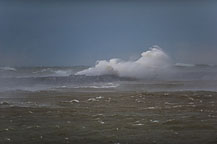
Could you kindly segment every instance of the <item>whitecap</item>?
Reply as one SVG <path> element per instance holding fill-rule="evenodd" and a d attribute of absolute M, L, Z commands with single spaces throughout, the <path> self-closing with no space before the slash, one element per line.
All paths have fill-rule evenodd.
<path fill-rule="evenodd" d="M 12 67 L 0 67 L 0 71 L 16 71 L 16 69 Z"/>
<path fill-rule="evenodd" d="M 171 65 L 170 59 L 164 51 L 158 46 L 154 46 L 149 50 L 142 53 L 140 58 L 134 61 L 123 61 L 119 59 L 111 59 L 108 61 L 105 60 L 97 61 L 95 66 L 76 73 L 76 75 L 96 76 L 101 75 L 114 75 L 122 77 L 123 77 L 144 78 L 153 76 L 160 75 L 168 71 L 168 69 Z"/>

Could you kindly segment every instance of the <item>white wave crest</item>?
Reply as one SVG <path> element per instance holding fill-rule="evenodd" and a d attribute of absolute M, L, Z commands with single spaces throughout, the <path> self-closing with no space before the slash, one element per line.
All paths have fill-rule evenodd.
<path fill-rule="evenodd" d="M 158 76 L 166 72 L 171 65 L 170 59 L 166 53 L 158 46 L 154 46 L 149 50 L 142 53 L 140 58 L 134 61 L 123 61 L 119 59 L 111 59 L 108 61 L 104 60 L 98 61 L 97 62 L 95 66 L 76 73 L 76 75 L 96 76 L 99 75 L 116 75 L 122 77 L 130 77 L 141 78 L 145 78 L 153 76 Z"/>
<path fill-rule="evenodd" d="M 45 69 L 40 69 L 42 70 L 31 72 L 34 74 L 41 74 L 43 76 L 42 74 L 44 74 L 44 76 L 69 76 L 73 74 L 73 70 L 69 69 L 57 69 L 47 68 L 43 68 Z"/>
<path fill-rule="evenodd" d="M 16 71 L 16 69 L 11 67 L 0 67 L 0 71 Z"/>
<path fill-rule="evenodd" d="M 57 71 L 53 71 L 55 72 L 55 76 L 69 76 L 73 73 L 72 72 L 71 70 L 55 70 Z"/>
<path fill-rule="evenodd" d="M 180 63 L 176 63 L 175 66 L 182 67 L 194 67 L 195 65 L 194 64 L 190 64 Z"/>

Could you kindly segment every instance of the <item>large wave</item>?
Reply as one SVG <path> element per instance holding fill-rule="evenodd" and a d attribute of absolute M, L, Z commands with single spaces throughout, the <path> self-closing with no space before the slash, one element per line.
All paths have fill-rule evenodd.
<path fill-rule="evenodd" d="M 141 57 L 134 61 L 124 61 L 120 59 L 110 59 L 109 61 L 105 60 L 103 60 L 97 61 L 95 66 L 76 73 L 76 75 L 96 76 L 101 75 L 114 75 L 122 77 L 144 78 L 149 78 L 162 76 L 167 73 L 172 65 L 171 66 L 171 61 L 169 57 L 160 47 L 155 45 L 155 46 L 151 47 L 148 51 L 141 53 Z"/>

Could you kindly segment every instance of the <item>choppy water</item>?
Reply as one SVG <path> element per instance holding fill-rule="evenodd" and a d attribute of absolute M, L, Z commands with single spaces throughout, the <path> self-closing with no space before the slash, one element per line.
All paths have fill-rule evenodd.
<path fill-rule="evenodd" d="M 112 88 L 116 90 L 123 91 L 127 90 L 148 91 L 166 91 L 189 90 L 206 90 L 217 91 L 217 66 L 213 65 L 188 65 L 178 64 L 173 67 L 171 72 L 168 75 L 160 76 L 156 74 L 151 77 L 146 77 L 142 79 L 131 78 L 121 77 L 109 75 L 100 76 L 96 76 L 74 75 L 78 72 L 88 67 L 20 67 L 16 68 L 6 67 L 0 67 L 0 91 L 12 91 L 16 90 L 33 91 L 48 90 L 63 89 L 94 88 L 103 89 L 108 88 Z"/>
<path fill-rule="evenodd" d="M 217 142 L 217 75 L 217 67 L 206 65 L 181 65 L 179 64 L 173 67 L 174 72 L 164 77 L 157 76 L 141 79 L 121 77 L 109 75 L 103 76 L 94 76 L 74 75 L 78 72 L 88 67 L 34 67 L 20 68 L 0 67 L 0 143 L 4 143 L 26 144 L 33 143 L 37 144 L 42 143 L 48 144 L 77 143 L 95 143 L 100 144 L 104 143 L 113 144 L 195 144 L 216 144 Z"/>
<path fill-rule="evenodd" d="M 0 125 L 0 143 L 13 143 L 17 144 L 42 143 L 48 144 L 77 143 L 118 144 L 116 143 L 125 144 L 185 144 L 216 144 L 217 140 L 217 92 L 189 92 L 185 91 L 181 92 L 101 92 L 78 92 L 56 91 L 28 92 L 17 91 L 15 92 L 4 92 L 0 93 Z"/>

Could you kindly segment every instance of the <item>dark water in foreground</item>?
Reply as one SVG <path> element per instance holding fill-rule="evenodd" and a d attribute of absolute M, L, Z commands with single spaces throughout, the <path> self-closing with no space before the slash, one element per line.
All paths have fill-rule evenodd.
<path fill-rule="evenodd" d="M 135 91 L 125 92 L 115 91 L 114 89 L 94 90 L 80 89 L 76 91 L 63 90 L 55 91 L 42 91 L 32 92 L 22 91 L 0 92 L 0 143 L 5 144 L 9 143 L 22 144 L 28 144 L 32 143 L 37 144 L 43 143 L 43 144 L 82 143 L 96 143 L 100 144 L 104 143 L 113 144 L 191 144 L 217 144 L 217 92 L 199 91 L 191 92 L 187 91 L 173 92 L 133 92 Z"/>
<path fill-rule="evenodd" d="M 109 75 L 105 76 L 92 76 L 76 75 L 76 73 L 88 67 L 20 67 L 16 68 L 6 67 L 0 67 L 0 144 L 59 144 L 69 143 L 76 144 L 96 143 L 99 144 L 176 144 L 217 144 L 217 66 L 211 65 L 182 65 L 173 67 L 173 72 L 163 76 L 153 72 L 150 76 L 143 79 L 127 78 Z"/>

